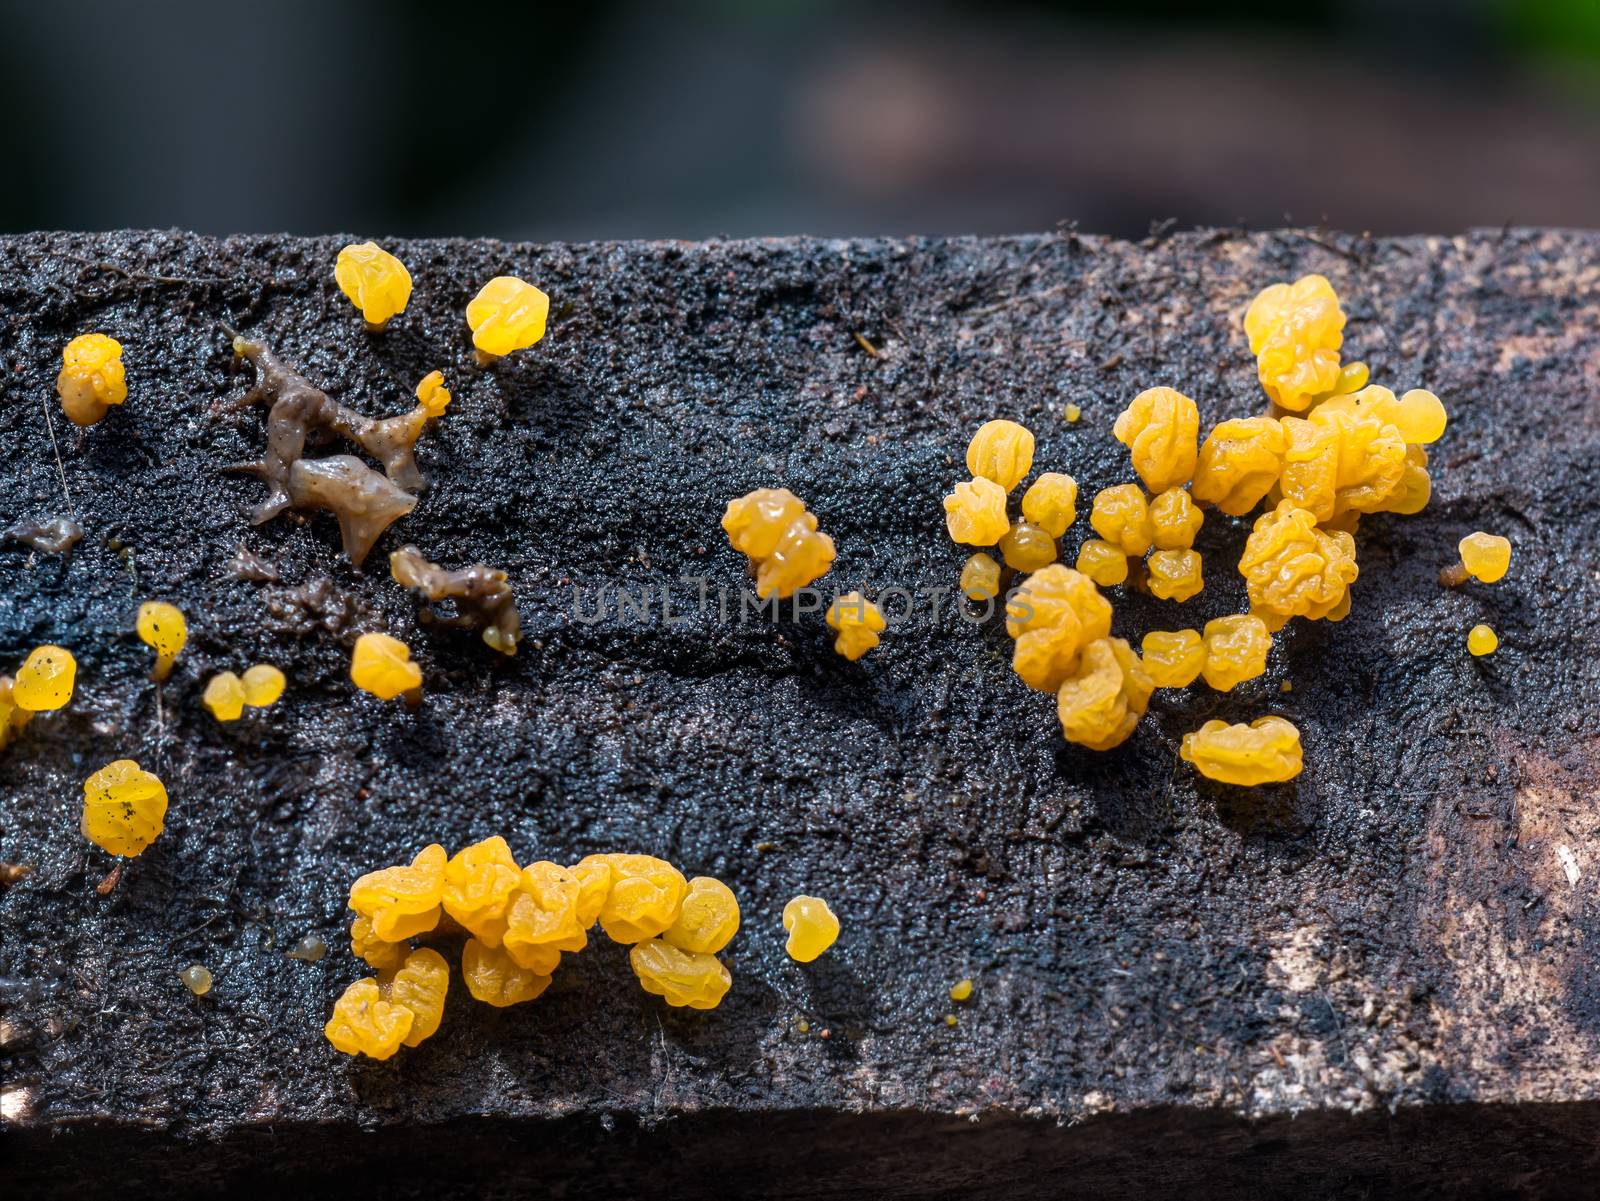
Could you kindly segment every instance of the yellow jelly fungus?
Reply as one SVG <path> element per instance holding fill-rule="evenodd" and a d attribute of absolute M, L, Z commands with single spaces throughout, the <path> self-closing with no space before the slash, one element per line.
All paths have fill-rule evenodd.
<path fill-rule="evenodd" d="M 728 503 L 721 522 L 732 546 L 749 558 L 757 577 L 756 591 L 763 600 L 774 595 L 782 599 L 822 577 L 830 569 L 836 553 L 831 537 L 818 531 L 816 517 L 807 511 L 805 505 L 787 489 L 759 489 Z"/>
<path fill-rule="evenodd" d="M 1279 717 L 1265 716 L 1247 725 L 1211 720 L 1182 738 L 1180 759 L 1193 763 L 1200 774 L 1210 779 L 1233 785 L 1250 786 L 1288 781 L 1301 774 L 1303 762 L 1300 732 L 1291 722 Z"/>
<path fill-rule="evenodd" d="M 380 938 L 374 933 L 371 920 L 364 916 L 357 916 L 352 922 L 350 928 L 351 952 L 380 972 L 391 972 L 397 970 L 403 961 L 407 950 L 403 941 L 390 941 Z"/>
<path fill-rule="evenodd" d="M 722 521 L 722 525 L 733 548 L 753 560 L 763 559 L 774 553 L 788 525 L 806 513 L 806 505 L 787 489 L 758 489 L 728 503 Z"/>
<path fill-rule="evenodd" d="M 1019 572 L 1034 572 L 1056 560 L 1056 546 L 1053 538 L 1041 527 L 1025 522 L 1016 522 L 1011 525 L 1006 535 L 997 544 L 1007 566 Z"/>
<path fill-rule="evenodd" d="M 412 278 L 400 259 L 369 241 L 345 246 L 338 254 L 335 269 L 335 279 L 341 291 L 362 314 L 369 327 L 380 328 L 406 308 L 412 292 Z"/>
<path fill-rule="evenodd" d="M 246 670 L 240 680 L 244 703 L 253 708 L 270 707 L 280 699 L 286 687 L 286 678 L 281 670 L 269 664 L 257 664 Z"/>
<path fill-rule="evenodd" d="M 1270 512 L 1257 519 L 1238 566 L 1245 579 L 1252 612 L 1262 619 L 1270 632 L 1279 629 L 1292 617 L 1336 620 L 1348 611 L 1348 590 L 1359 574 L 1352 535 L 1340 530 L 1325 531 L 1317 526 L 1315 516 L 1286 499 Z"/>
<path fill-rule="evenodd" d="M 726 884 L 712 877 L 695 877 L 689 881 L 688 889 L 678 918 L 661 936 L 665 942 L 686 952 L 713 955 L 725 948 L 739 929 L 740 911 L 736 897 Z"/>
<path fill-rule="evenodd" d="M 1113 428 L 1113 435 L 1129 449 L 1134 469 L 1149 490 L 1158 493 L 1187 484 L 1194 474 L 1197 458 L 1198 410 L 1192 399 L 1168 387 L 1155 387 L 1140 393 L 1118 418 Z"/>
<path fill-rule="evenodd" d="M 157 660 L 152 672 L 152 678 L 159 682 L 167 679 L 177 656 L 187 643 L 187 624 L 182 612 L 168 602 L 148 601 L 140 605 L 136 620 L 136 632 L 141 640 L 156 651 Z"/>
<path fill-rule="evenodd" d="M 83 786 L 85 799 L 80 828 L 85 837 L 113 855 L 131 858 L 140 854 L 162 833 L 169 798 L 162 782 L 153 774 L 142 770 L 136 762 L 125 759 L 112 762 L 87 778 Z"/>
<path fill-rule="evenodd" d="M 1070 475 L 1053 472 L 1045 472 L 1023 494 L 1021 508 L 1024 519 L 1053 538 L 1060 538 L 1075 521 L 1078 484 Z"/>
<path fill-rule="evenodd" d="M 974 477 L 989 480 L 1000 486 L 1003 493 L 1010 493 L 1031 470 L 1035 444 L 1034 435 L 1025 427 L 1011 420 L 991 420 L 983 425 L 972 438 L 966 451 L 966 466 Z"/>
<path fill-rule="evenodd" d="M 57 390 L 66 416 L 76 425 L 85 427 L 95 424 L 104 417 L 109 407 L 123 404 L 127 396 L 121 344 L 104 334 L 92 333 L 73 338 L 63 350 L 63 367 L 57 378 Z"/>
<path fill-rule="evenodd" d="M 981 552 L 971 556 L 963 566 L 960 578 L 961 591 L 972 601 L 985 601 L 998 597 L 1000 589 L 1000 565 L 989 555 Z"/>
<path fill-rule="evenodd" d="M 1372 385 L 1359 388 L 1347 394 L 1337 394 L 1318 407 L 1330 412 L 1343 411 L 1375 419 L 1382 425 L 1392 425 L 1406 444 L 1427 445 L 1441 438 L 1448 425 L 1448 417 L 1441 400 L 1433 393 L 1423 389 L 1411 389 L 1399 398 L 1387 387 Z"/>
<path fill-rule="evenodd" d="M 1491 654 L 1498 648 L 1499 640 L 1492 628 L 1484 624 L 1477 624 L 1470 630 L 1467 639 L 1467 645 L 1470 653 L 1477 658 Z"/>
<path fill-rule="evenodd" d="M 407 955 L 404 964 L 387 983 L 379 983 L 384 1000 L 411 1011 L 413 1019 L 408 1032 L 403 1039 L 403 1046 L 415 1047 L 436 1032 L 442 1019 L 449 981 L 449 967 L 442 955 L 430 948 L 420 948 Z"/>
<path fill-rule="evenodd" d="M 438 419 L 444 415 L 453 398 L 451 393 L 445 385 L 443 371 L 435 370 L 422 379 L 416 386 L 415 397 L 430 419 Z"/>
<path fill-rule="evenodd" d="M 28 712 L 58 711 L 69 702 L 73 693 L 77 665 L 73 655 L 63 647 L 46 645 L 34 649 L 17 673 L 12 686 L 12 703 Z"/>
<path fill-rule="evenodd" d="M 640 943 L 630 949 L 629 962 L 646 993 L 660 996 L 671 1006 L 707 1010 L 717 1007 L 731 985 L 731 976 L 727 968 L 711 954 L 687 951 L 657 938 Z"/>
<path fill-rule="evenodd" d="M 825 901 L 814 896 L 800 895 L 790 900 L 782 910 L 782 923 L 789 936 L 785 948 L 789 957 L 797 962 L 805 963 L 813 961 L 830 948 L 837 939 L 840 929 L 839 921 Z"/>
<path fill-rule="evenodd" d="M 615 874 L 605 855 L 588 857 L 569 868 L 580 884 L 576 909 L 579 925 L 586 930 L 595 924 L 608 898 Z"/>
<path fill-rule="evenodd" d="M 504 838 L 496 835 L 465 848 L 449 859 L 444 870 L 441 900 L 444 911 L 459 924 L 491 948 L 500 946 L 512 895 L 522 882 L 522 872 Z"/>
<path fill-rule="evenodd" d="M 1180 688 L 1189 686 L 1200 674 L 1206 660 L 1206 647 L 1201 634 L 1192 628 L 1175 631 L 1151 631 L 1144 636 L 1141 646 L 1141 657 L 1144 668 L 1156 688 Z"/>
<path fill-rule="evenodd" d="M 0 675 L 0 750 L 4 748 L 32 719 L 33 714 L 15 703 L 14 694 L 14 681 L 12 677 Z"/>
<path fill-rule="evenodd" d="M 208 682 L 202 697 L 202 703 L 218 722 L 230 722 L 240 718 L 245 704 L 243 687 L 238 676 L 232 672 L 222 672 L 212 677 Z"/>
<path fill-rule="evenodd" d="M 1129 562 L 1127 554 L 1118 545 L 1099 539 L 1088 539 L 1081 545 L 1075 565 L 1077 570 L 1090 578 L 1098 585 L 1105 587 L 1120 585 L 1127 580 L 1129 573 Z"/>
<path fill-rule="evenodd" d="M 1094 499 L 1090 518 L 1091 526 L 1102 539 L 1120 547 L 1127 555 L 1142 556 L 1153 545 L 1154 533 L 1147 496 L 1137 484 L 1125 484 L 1107 488 L 1099 492 Z"/>
<path fill-rule="evenodd" d="M 1507 538 L 1478 531 L 1461 539 L 1458 545 L 1461 561 L 1465 574 L 1482 583 L 1495 583 L 1504 577 L 1509 567 L 1512 546 Z"/>
<path fill-rule="evenodd" d="M 850 592 L 836 598 L 825 614 L 825 622 L 837 635 L 834 644 L 835 652 L 851 661 L 857 660 L 879 644 L 879 636 L 887 626 L 878 607 L 858 592 Z"/>
<path fill-rule="evenodd" d="M 1133 649 L 1123 639 L 1103 638 L 1088 644 L 1084 649 L 1078 671 L 1061 685 L 1058 695 L 1058 715 L 1067 741 L 1098 751 L 1113 749 L 1128 738 L 1146 711 L 1154 685 Z"/>
<path fill-rule="evenodd" d="M 1181 488 L 1171 488 L 1156 495 L 1150 502 L 1150 516 L 1153 532 L 1153 544 L 1157 550 L 1185 550 L 1191 548 L 1204 520 L 1202 513 L 1187 491 Z"/>
<path fill-rule="evenodd" d="M 384 1000 L 377 979 L 364 978 L 349 985 L 334 1006 L 333 1013 L 324 1029 L 325 1036 L 337 1050 L 352 1055 L 360 1053 L 382 1061 L 392 1057 L 409 1035 L 416 1016 L 405 1006 Z"/>
<path fill-rule="evenodd" d="M 409 648 L 404 642 L 382 633 L 365 633 L 358 638 L 353 651 L 350 675 L 357 687 L 386 702 L 403 695 L 408 703 L 415 703 L 421 700 L 422 673 L 419 666 L 411 660 Z"/>
<path fill-rule="evenodd" d="M 1309 274 L 1290 285 L 1281 283 L 1265 288 L 1250 304 L 1243 322 L 1252 353 L 1257 357 L 1258 376 L 1265 391 L 1281 408 L 1296 412 L 1306 409 L 1317 395 L 1332 391 L 1340 380 L 1340 354 L 1345 317 L 1331 283 L 1321 275 Z"/>
<path fill-rule="evenodd" d="M 1189 549 L 1155 550 L 1147 561 L 1147 585 L 1151 594 L 1160 599 L 1185 602 L 1203 591 L 1202 558 L 1199 552 Z"/>
<path fill-rule="evenodd" d="M 1406 479 L 1407 445 L 1395 427 L 1367 414 L 1325 405 L 1313 410 L 1307 419 L 1288 417 L 1281 422 L 1287 440 L 1279 485 L 1283 498 L 1311 512 L 1321 523 L 1348 512 L 1369 513 L 1385 510 Z"/>
<path fill-rule="evenodd" d="M 543 974 L 553 970 L 562 952 L 580 952 L 587 944 L 586 927 L 581 924 L 578 907 L 581 885 L 576 875 L 563 866 L 547 861 L 538 861 L 525 868 L 507 911 L 503 945 L 507 953 L 522 966 Z"/>
<path fill-rule="evenodd" d="M 1238 684 L 1264 675 L 1272 637 L 1261 617 L 1251 614 L 1225 616 L 1207 622 L 1203 630 L 1207 657 L 1201 672 L 1207 684 L 1218 691 L 1228 692 Z"/>
<path fill-rule="evenodd" d="M 1013 669 L 1030 688 L 1054 693 L 1077 668 L 1083 645 L 1109 636 L 1113 609 L 1088 575 L 1057 563 L 1031 575 L 1007 603 L 1007 632 L 1014 640 Z"/>
<path fill-rule="evenodd" d="M 474 346 L 481 357 L 497 358 L 534 345 L 544 336 L 549 308 L 549 298 L 543 291 L 515 277 L 501 276 L 489 281 L 467 305 L 466 319 L 472 330 Z"/>
<path fill-rule="evenodd" d="M 1070 424 L 1076 424 L 1081 418 L 1082 414 L 1082 410 L 1080 406 L 1074 403 L 1067 403 L 1064 408 L 1064 414 L 1066 421 Z"/>
<path fill-rule="evenodd" d="M 358 915 L 370 919 L 374 936 L 385 941 L 398 942 L 433 929 L 440 919 L 444 871 L 448 858 L 442 846 L 431 843 L 419 853 L 410 865 L 390 867 L 361 876 L 351 887 L 349 905 Z"/>
<path fill-rule="evenodd" d="M 1279 481 L 1283 466 L 1285 436 L 1281 423 L 1267 416 L 1222 421 L 1214 427 L 1201 446 L 1191 489 L 1192 498 L 1199 503 L 1213 506 L 1229 516 L 1242 516 L 1256 506 Z"/>
<path fill-rule="evenodd" d="M 204 996 L 211 990 L 213 983 L 212 973 L 204 966 L 196 964 L 188 966 L 179 973 L 180 979 L 187 989 L 195 996 Z"/>
<path fill-rule="evenodd" d="M 1002 486 L 986 478 L 980 477 L 958 483 L 952 493 L 943 499 L 948 535 L 958 544 L 980 547 L 994 546 L 1010 531 L 1010 523 L 1006 510 L 1006 491 Z"/>
<path fill-rule="evenodd" d="M 679 916 L 689 884 L 678 870 L 663 860 L 651 856 L 635 854 L 612 854 L 604 857 L 612 869 L 613 881 L 598 919 L 606 934 L 616 942 L 631 944 L 659 936 L 672 926 Z"/>
<path fill-rule="evenodd" d="M 475 999 L 497 1007 L 504 1007 L 534 1000 L 550 986 L 551 976 L 547 973 L 538 973 L 522 967 L 501 948 L 489 948 L 475 938 L 468 938 L 462 953 L 462 975 L 469 992 Z"/>
<path fill-rule="evenodd" d="M 949 998 L 955 1002 L 965 1002 L 972 996 L 974 989 L 973 981 L 969 978 L 964 978 L 949 989 Z"/>

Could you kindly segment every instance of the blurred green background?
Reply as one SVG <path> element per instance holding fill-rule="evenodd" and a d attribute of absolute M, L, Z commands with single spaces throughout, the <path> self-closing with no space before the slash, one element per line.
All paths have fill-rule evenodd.
<path fill-rule="evenodd" d="M 1318 0 L 1208 4 L 1163 0 L 885 4 L 823 0 L 491 5 L 295 0 L 233 6 L 198 1 L 0 3 L 1 229 L 173 226 L 200 230 L 492 235 L 540 239 L 735 235 L 1000 232 L 1042 229 L 1070 220 L 1089 230 L 1141 236 L 1157 221 L 1273 226 L 1293 222 L 1381 232 L 1457 230 L 1483 224 L 1600 225 L 1600 0 Z"/>

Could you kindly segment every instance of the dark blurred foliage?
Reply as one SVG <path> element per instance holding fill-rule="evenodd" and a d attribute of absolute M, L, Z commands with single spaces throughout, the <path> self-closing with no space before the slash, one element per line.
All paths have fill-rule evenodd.
<path fill-rule="evenodd" d="M 1266 226 L 1292 221 L 1383 232 L 1490 224 L 1600 225 L 1600 0 L 1239 0 L 1225 4 L 1156 0 L 872 4 L 847 0 L 455 5 L 408 0 L 278 0 L 240 6 L 202 0 L 95 3 L 0 0 L 1 229 L 173 226 L 202 230 L 496 235 L 515 238 L 702 237 L 717 234 L 1006 232 L 1076 220 L 1083 229 L 1141 235 L 1157 220 Z"/>

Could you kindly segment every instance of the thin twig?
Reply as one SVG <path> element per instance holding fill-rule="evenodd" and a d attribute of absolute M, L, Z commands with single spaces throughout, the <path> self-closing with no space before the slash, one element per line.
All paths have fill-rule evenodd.
<path fill-rule="evenodd" d="M 54 430 L 50 410 L 49 399 L 41 397 L 42 406 L 54 453 L 64 497 L 70 515 L 76 522 L 78 515 L 70 495 L 64 468 L 64 464 Z"/>

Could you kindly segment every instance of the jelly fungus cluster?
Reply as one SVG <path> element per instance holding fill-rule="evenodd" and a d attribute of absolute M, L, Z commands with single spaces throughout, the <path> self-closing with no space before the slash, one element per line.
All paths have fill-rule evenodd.
<path fill-rule="evenodd" d="M 545 860 L 519 867 L 504 839 L 496 835 L 448 857 L 442 845 L 429 845 L 408 865 L 383 869 L 357 879 L 350 892 L 352 951 L 379 973 L 350 985 L 338 1001 L 324 1032 L 337 1050 L 386 1060 L 403 1045 L 415 1046 L 439 1028 L 450 972 L 442 955 L 428 947 L 413 949 L 410 941 L 438 932 L 445 918 L 467 933 L 460 970 L 472 997 L 499 1008 L 533 1000 L 545 991 L 563 954 L 581 952 L 596 921 L 612 940 L 630 946 L 629 961 L 644 990 L 679 1008 L 715 1009 L 731 985 L 730 973 L 717 957 L 739 929 L 739 907 L 731 889 L 711 877 L 687 878 L 669 863 L 649 855 L 594 854 L 567 868 Z"/>
<path fill-rule="evenodd" d="M 127 397 L 124 366 L 121 359 L 122 347 L 117 341 L 102 333 L 90 333 L 73 338 L 63 350 L 63 366 L 57 378 L 57 390 L 65 414 L 76 426 L 85 427 L 99 423 L 110 407 L 123 404 Z"/>
<path fill-rule="evenodd" d="M 788 489 L 758 489 L 728 503 L 721 522 L 733 548 L 748 557 L 756 583 L 756 592 L 763 600 L 775 596 L 784 600 L 828 573 L 836 554 L 832 538 L 818 530 L 817 518 Z"/>
<path fill-rule="evenodd" d="M 241 677 L 230 671 L 218 673 L 209 680 L 202 696 L 202 703 L 219 723 L 239 720 L 245 707 L 268 708 L 280 699 L 286 687 L 286 678 L 281 670 L 269 664 L 258 664 L 246 670 Z"/>

